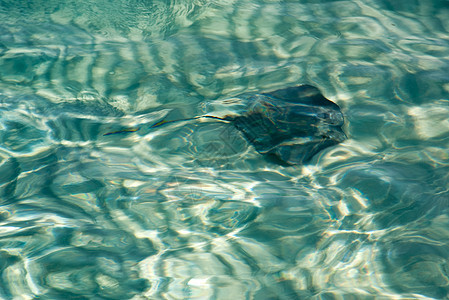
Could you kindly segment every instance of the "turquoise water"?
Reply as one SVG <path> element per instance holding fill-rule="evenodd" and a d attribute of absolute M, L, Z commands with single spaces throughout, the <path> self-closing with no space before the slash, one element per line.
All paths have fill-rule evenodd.
<path fill-rule="evenodd" d="M 356 1 L 192 0 L 151 1 L 135 0 L 93 1 L 0 1 L 0 299 L 417 299 L 449 299 L 449 120 L 449 0 Z M 266 92 L 299 84 L 311 84 L 340 106 L 345 117 L 346 141 L 319 154 L 308 165 L 285 167 L 268 162 L 229 124 L 209 120 L 173 123 L 153 130 L 148 126 L 165 118 L 187 118 L 209 113 L 220 115 L 239 111 L 239 94 L 255 92 Z M 139 131 L 105 136 L 105 133 L 139 127 Z"/>

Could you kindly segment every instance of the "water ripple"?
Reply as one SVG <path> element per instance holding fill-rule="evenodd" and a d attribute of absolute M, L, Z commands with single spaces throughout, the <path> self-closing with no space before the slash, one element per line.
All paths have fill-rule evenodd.
<path fill-rule="evenodd" d="M 0 297 L 6 299 L 58 299 L 62 298 L 141 299 L 332 299 L 336 298 L 439 299 L 448 298 L 448 183 L 447 94 L 449 90 L 447 1 L 301 1 L 170 1 L 58 2 L 52 1 L 0 2 L 0 172 Z M 241 113 L 246 92 L 264 92 L 299 84 L 313 84 L 343 109 L 348 140 L 315 156 L 309 165 L 293 167 L 278 166 L 263 159 L 231 125 L 213 121 L 175 122 L 156 128 L 150 126 L 165 119 L 183 119 L 205 114 L 221 115 Z"/>

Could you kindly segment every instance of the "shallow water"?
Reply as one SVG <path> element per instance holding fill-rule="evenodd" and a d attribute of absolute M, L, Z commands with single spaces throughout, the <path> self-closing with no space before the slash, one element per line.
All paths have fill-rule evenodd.
<path fill-rule="evenodd" d="M 449 219 L 448 210 L 449 136 L 449 4 L 448 0 L 379 1 L 272 1 L 250 0 L 203 1 L 37 1 L 0 1 L 0 197 L 0 297 L 6 299 L 406 299 L 449 299 Z M 222 114 L 239 111 L 238 96 L 244 93 L 266 92 L 299 84 L 314 85 L 343 109 L 347 140 L 318 154 L 308 165 L 287 167 L 264 160 L 231 125 L 213 120 L 174 123 L 154 129 L 149 126 L 165 118 L 187 118 L 207 113 Z M 139 131 L 105 136 L 105 133 L 139 127 Z"/>

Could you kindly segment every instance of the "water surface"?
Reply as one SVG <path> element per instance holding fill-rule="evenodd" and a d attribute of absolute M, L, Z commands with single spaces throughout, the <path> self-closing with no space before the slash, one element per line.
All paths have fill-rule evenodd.
<path fill-rule="evenodd" d="M 317 1 L 205 0 L 137 1 L 0 1 L 0 273 L 0 298 L 8 299 L 428 299 L 449 298 L 448 134 L 449 130 L 449 4 L 448 0 L 380 1 Z M 265 92 L 302 84 L 314 85 L 343 109 L 348 140 L 317 155 L 309 165 L 286 167 L 265 161 L 230 124 L 212 121 L 180 122 L 153 129 L 149 126 L 165 117 L 186 118 L 208 113 L 224 114 L 238 111 L 238 96 L 245 93 Z M 103 136 L 107 132 L 139 127 L 136 132 Z"/>

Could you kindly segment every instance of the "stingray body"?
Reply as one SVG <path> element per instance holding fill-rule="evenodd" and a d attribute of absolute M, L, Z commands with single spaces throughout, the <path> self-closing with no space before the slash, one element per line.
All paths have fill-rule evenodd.
<path fill-rule="evenodd" d="M 220 117 L 209 115 L 199 116 L 192 118 L 172 120 L 164 119 L 152 125 L 151 128 L 159 127 L 170 123 L 205 118 L 215 119 L 219 121 L 225 121 L 231 124 L 242 133 L 246 140 L 254 147 L 256 151 L 277 163 L 285 165 L 291 165 L 307 163 L 313 156 L 324 149 L 342 142 L 346 137 L 341 127 L 345 121 L 338 105 L 325 98 L 316 87 L 308 85 L 301 85 L 266 93 L 243 96 L 247 104 L 242 114 Z M 137 131 L 139 128 L 106 133 L 105 135 Z"/>
<path fill-rule="evenodd" d="M 344 123 L 344 119 L 340 109 L 337 105 L 324 97 L 317 88 L 309 85 L 303 85 L 294 87 L 282 89 L 267 93 L 253 95 L 248 98 L 250 105 L 243 115 L 224 117 L 234 125 L 255 148 L 258 152 L 281 164 L 300 164 L 308 162 L 312 157 L 325 148 L 335 145 L 345 140 L 346 136 L 341 127 Z"/>

